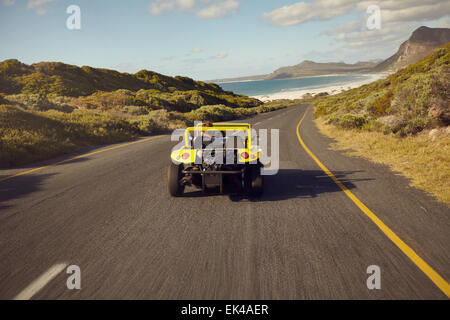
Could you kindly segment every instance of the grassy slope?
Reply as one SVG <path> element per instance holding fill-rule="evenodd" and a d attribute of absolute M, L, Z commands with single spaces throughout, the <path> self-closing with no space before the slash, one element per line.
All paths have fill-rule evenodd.
<path fill-rule="evenodd" d="M 112 70 L 73 66 L 61 63 L 46 62 L 30 65 L 23 64 L 16 60 L 7 60 L 0 63 L 0 168 L 24 164 L 79 150 L 84 147 L 122 141 L 136 136 L 167 132 L 175 128 L 184 127 L 196 120 L 229 120 L 282 108 L 295 103 L 286 102 L 263 104 L 259 100 L 225 91 L 215 84 L 196 81 L 186 77 L 171 77 L 145 70 L 140 71 L 135 74 L 122 73 Z"/>
<path fill-rule="evenodd" d="M 437 49 L 423 60 L 405 68 L 385 79 L 333 96 L 316 98 L 313 103 L 315 110 L 316 122 L 321 132 L 337 140 L 335 147 L 342 150 L 353 149 L 349 154 L 360 156 L 388 165 L 411 179 L 412 185 L 425 190 L 444 202 L 450 203 L 450 174 L 448 167 L 450 160 L 450 133 L 448 127 L 450 123 L 450 110 L 449 105 L 450 97 L 449 82 L 450 44 Z"/>
<path fill-rule="evenodd" d="M 287 101 L 265 104 L 257 107 L 247 108 L 233 108 L 219 105 L 205 106 L 187 113 L 171 112 L 164 110 L 152 111 L 144 115 L 129 117 L 124 117 L 106 112 L 100 112 L 89 110 L 75 110 L 69 113 L 52 110 L 46 111 L 36 111 L 24 110 L 16 106 L 6 105 L 0 105 L 0 167 L 8 167 L 26 164 L 60 155 L 77 151 L 85 147 L 123 141 L 141 135 L 164 133 L 174 129 L 188 126 L 196 120 L 226 121 L 256 114 L 275 110 L 295 104 L 299 101 Z"/>
<path fill-rule="evenodd" d="M 29 65 L 24 64 L 16 60 L 11 59 L 0 62 L 0 91 L 6 100 L 26 108 L 42 111 L 62 108 L 66 111 L 72 108 L 81 108 L 111 110 L 127 112 L 127 107 L 135 112 L 142 113 L 157 109 L 166 109 L 172 111 L 186 112 L 204 105 L 222 104 L 231 107 L 254 107 L 263 104 L 259 100 L 225 91 L 216 84 L 197 81 L 182 76 L 170 77 L 143 69 L 135 74 L 122 73 L 112 70 L 87 67 L 80 67 L 54 62 L 45 62 Z"/>
<path fill-rule="evenodd" d="M 107 114 L 99 114 L 75 111 L 69 114 L 55 111 L 45 112 L 25 111 L 13 106 L 0 105 L 0 165 L 4 167 L 23 164 L 38 160 L 41 160 L 55 156 L 76 151 L 84 147 L 127 140 L 137 135 L 137 130 L 132 127 L 130 123 L 113 117 Z"/>
<path fill-rule="evenodd" d="M 120 89 L 125 89 L 133 91 L 137 91 L 141 89 L 152 89 L 169 92 L 174 88 L 178 90 L 209 90 L 215 92 L 224 92 L 221 88 L 215 84 L 196 81 L 186 77 L 170 77 L 150 71 L 142 70 L 134 74 L 123 73 L 113 70 L 88 67 L 88 66 L 79 67 L 57 62 L 45 62 L 29 65 L 24 64 L 15 59 L 11 59 L 0 62 L 0 84 L 1 92 L 8 94 L 29 93 L 33 93 L 48 94 L 52 93 L 63 96 L 71 96 L 75 97 L 89 95 L 97 91 L 114 91 Z"/>

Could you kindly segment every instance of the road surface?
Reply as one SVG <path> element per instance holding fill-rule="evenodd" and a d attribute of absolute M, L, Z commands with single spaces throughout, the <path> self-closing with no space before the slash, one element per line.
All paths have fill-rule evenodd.
<path fill-rule="evenodd" d="M 358 158 L 352 158 L 328 149 L 332 141 L 319 133 L 312 120 L 312 108 L 306 104 L 253 117 L 248 121 L 258 128 L 280 128 L 280 170 L 277 175 L 265 177 L 265 196 L 257 201 L 226 195 L 204 195 L 194 190 L 182 198 L 171 198 L 167 193 L 166 175 L 171 145 L 169 136 L 161 136 L 90 150 L 73 159 L 74 155 L 53 160 L 26 168 L 0 171 L 0 228 L 0 299 L 47 299 L 447 299 L 445 291 L 446 280 L 450 278 L 450 228 L 449 207 L 434 200 L 423 192 L 408 186 L 408 180 L 393 173 L 386 167 Z M 300 144 L 299 137 L 319 161 L 330 170 L 336 178 L 433 271 L 425 272 L 389 238 L 319 166 Z M 81 290 L 67 290 L 67 265 L 78 265 L 81 271 Z M 367 268 L 372 265 L 380 266 L 381 289 L 368 290 L 366 282 L 368 277 Z M 429 277 L 438 274 L 441 288 Z M 296 134 L 297 125 L 306 111 L 306 116 Z M 11 175 L 37 168 L 37 170 L 16 176 Z"/>

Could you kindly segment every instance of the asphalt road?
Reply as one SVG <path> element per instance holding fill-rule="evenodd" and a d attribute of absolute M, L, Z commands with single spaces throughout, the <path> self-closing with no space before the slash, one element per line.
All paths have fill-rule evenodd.
<path fill-rule="evenodd" d="M 248 121 L 258 128 L 280 128 L 280 170 L 277 175 L 265 177 L 265 196 L 257 201 L 227 195 L 203 194 L 194 191 L 181 198 L 171 198 L 167 193 L 166 175 L 171 145 L 169 136 L 161 136 L 118 148 L 104 147 L 89 151 L 94 153 L 0 182 L 0 299 L 11 299 L 22 293 L 34 299 L 394 299 L 447 299 L 443 291 L 364 214 L 302 148 L 296 134 L 296 126 L 308 106 L 304 105 L 253 117 Z M 408 181 L 385 167 L 359 158 L 351 158 L 327 149 L 331 140 L 321 135 L 313 124 L 310 109 L 300 128 L 301 137 L 312 152 L 347 188 L 445 280 L 450 279 L 450 207 L 435 201 L 423 192 L 408 186 Z M 68 290 L 66 286 L 68 275 L 62 267 L 51 275 L 52 266 L 78 265 L 81 270 L 81 290 Z M 366 268 L 375 264 L 381 269 L 381 290 L 368 290 Z M 0 170 L 0 180 L 27 169 Z M 66 157 L 39 164 L 30 168 L 54 163 L 71 157 Z"/>

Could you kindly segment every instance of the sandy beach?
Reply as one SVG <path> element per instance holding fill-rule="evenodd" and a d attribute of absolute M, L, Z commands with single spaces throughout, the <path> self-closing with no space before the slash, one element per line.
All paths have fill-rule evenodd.
<path fill-rule="evenodd" d="M 360 81 L 350 82 L 345 84 L 323 87 L 312 88 L 308 88 L 296 90 L 285 91 L 272 94 L 264 95 L 252 96 L 264 102 L 269 101 L 281 99 L 301 99 L 304 95 L 308 93 L 314 95 L 319 93 L 326 92 L 331 95 L 333 94 L 337 94 L 343 91 L 361 86 L 362 85 L 367 84 L 388 76 L 388 74 L 371 74 L 367 79 Z"/>

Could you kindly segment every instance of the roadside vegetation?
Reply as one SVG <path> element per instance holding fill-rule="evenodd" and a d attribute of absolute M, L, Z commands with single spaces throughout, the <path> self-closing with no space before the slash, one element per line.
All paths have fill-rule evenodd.
<path fill-rule="evenodd" d="M 86 147 L 124 141 L 143 135 L 166 133 L 174 129 L 189 126 L 196 120 L 227 121 L 275 110 L 298 104 L 300 101 L 275 101 L 264 104 L 256 99 L 222 90 L 218 85 L 194 80 L 184 77 L 170 77 L 144 70 L 132 75 L 111 70 L 72 66 L 60 63 L 41 63 L 30 65 L 23 64 L 16 60 L 7 60 L 0 63 L 0 167 L 7 167 L 25 164 L 76 151 Z"/>
<path fill-rule="evenodd" d="M 412 185 L 425 190 L 444 202 L 450 203 L 450 172 L 448 168 L 450 160 L 450 43 L 435 50 L 422 61 L 411 65 L 384 79 L 336 95 L 313 98 L 314 112 L 317 125 L 323 133 L 338 140 L 334 147 L 341 149 L 353 149 L 349 154 L 360 156 L 391 166 L 393 170 L 400 172 L 411 180 Z"/>
<path fill-rule="evenodd" d="M 108 114 L 98 114 L 90 112 L 76 111 L 68 113 L 52 110 L 44 112 L 40 111 L 26 111 L 14 106 L 6 105 L 0 105 L 0 163 L 2 167 L 25 164 L 34 161 L 41 160 L 66 153 L 74 152 L 84 147 L 123 141 L 136 136 L 137 132 L 129 122 L 114 117 Z"/>

